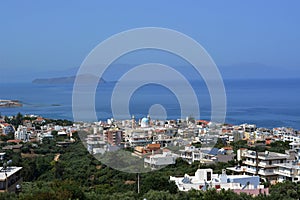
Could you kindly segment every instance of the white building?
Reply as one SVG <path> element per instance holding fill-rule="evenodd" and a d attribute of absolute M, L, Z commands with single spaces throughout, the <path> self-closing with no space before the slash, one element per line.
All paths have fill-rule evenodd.
<path fill-rule="evenodd" d="M 176 160 L 178 156 L 175 154 L 170 153 L 172 152 L 164 152 L 161 154 L 156 154 L 150 155 L 145 158 L 144 159 L 144 163 L 145 167 L 150 167 L 152 169 L 158 169 L 165 166 L 176 163 Z"/>
<path fill-rule="evenodd" d="M 228 189 L 236 190 L 241 191 L 245 190 L 245 192 L 253 190 L 256 191 L 265 187 L 259 184 L 259 176 L 239 175 L 227 175 L 225 170 L 222 171 L 222 174 L 218 175 L 219 174 L 213 174 L 213 169 L 199 169 L 195 172 L 195 176 L 190 176 L 187 174 L 184 175 L 184 177 L 170 177 L 170 181 L 174 181 L 180 191 L 188 191 L 192 189 L 199 190 L 206 190 L 210 188 L 214 188 L 218 190 L 223 189 L 227 190 Z"/>
<path fill-rule="evenodd" d="M 286 163 L 286 162 L 290 155 L 273 152 L 266 151 L 264 152 L 258 152 L 256 155 L 256 152 L 251 150 L 247 150 L 242 156 L 245 160 L 243 163 L 245 166 L 226 168 L 234 172 L 238 173 L 255 175 L 256 174 L 260 176 L 262 178 L 267 181 L 277 181 L 277 174 L 273 171 L 277 169 L 276 163 L 277 164 L 281 164 Z"/>
<path fill-rule="evenodd" d="M 275 171 L 274 169 L 274 173 L 278 175 L 278 182 L 282 182 L 287 180 L 290 181 L 295 182 L 299 182 L 300 180 L 300 166 L 296 164 L 298 163 L 293 162 L 295 163 L 290 163 L 274 164 L 278 167 Z"/>
<path fill-rule="evenodd" d="M 87 135 L 86 141 L 87 149 L 91 154 L 104 154 L 107 150 L 107 143 L 103 141 L 103 136 L 99 134 L 89 134 L 91 135 Z"/>
<path fill-rule="evenodd" d="M 67 136 L 67 134 L 63 129 L 62 131 L 58 131 L 57 134 L 59 136 Z"/>
<path fill-rule="evenodd" d="M 286 134 L 282 136 L 282 141 L 286 142 L 286 141 L 290 142 L 299 143 L 300 141 L 300 137 L 295 135 Z"/>
<path fill-rule="evenodd" d="M 37 135 L 37 139 L 41 144 L 43 141 L 43 139 L 50 139 L 50 140 L 54 139 L 54 137 L 51 133 L 51 131 L 48 132 L 44 133 L 42 133 Z"/>
<path fill-rule="evenodd" d="M 29 140 L 30 132 L 27 131 L 27 127 L 22 125 L 19 125 L 17 129 L 17 130 L 16 132 L 15 130 L 14 137 L 16 140 L 20 140 L 25 141 L 25 142 Z"/>
<path fill-rule="evenodd" d="M 240 126 L 242 127 L 245 132 L 254 132 L 256 129 L 257 128 L 255 124 L 241 124 Z"/>
<path fill-rule="evenodd" d="M 300 142 L 291 142 L 290 144 L 289 142 L 290 149 L 295 149 L 300 148 Z"/>
<path fill-rule="evenodd" d="M 191 164 L 196 161 L 200 161 L 201 158 L 203 158 L 203 156 L 199 149 L 193 146 L 185 146 L 185 149 L 184 150 L 180 150 L 180 157 L 184 160 L 188 162 L 190 164 Z"/>
<path fill-rule="evenodd" d="M 126 130 L 125 137 L 125 141 L 132 147 L 140 146 L 144 146 L 151 143 L 153 141 L 150 139 L 152 135 L 150 132 L 150 130 L 139 129 L 135 129 L 133 130 Z"/>
<path fill-rule="evenodd" d="M 56 125 L 54 127 L 55 132 L 56 131 L 60 131 L 64 128 L 62 126 Z"/>

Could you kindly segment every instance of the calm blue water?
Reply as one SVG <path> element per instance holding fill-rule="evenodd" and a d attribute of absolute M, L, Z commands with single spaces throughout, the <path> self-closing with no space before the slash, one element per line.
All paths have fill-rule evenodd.
<path fill-rule="evenodd" d="M 226 122 L 234 124 L 247 123 L 254 123 L 262 127 L 289 126 L 300 130 L 300 79 L 282 80 L 277 80 L 232 80 L 224 81 L 227 95 L 227 111 Z M 24 106 L 20 108 L 0 108 L 1 115 L 14 115 L 20 112 L 23 114 L 35 114 L 50 118 L 60 118 L 72 120 L 72 85 L 41 85 L 29 83 L 2 84 L 0 86 L 0 99 L 17 99 L 23 102 Z M 147 85 L 138 89 L 132 96 L 129 104 L 130 112 L 137 117 L 141 117 L 146 115 L 151 105 L 156 104 L 162 104 L 167 112 L 168 118 L 179 118 L 180 114 L 180 107 L 175 95 L 169 89 L 156 85 Z M 114 83 L 105 83 L 99 85 L 96 95 L 96 109 L 99 120 L 104 120 L 112 116 L 110 99 L 114 87 Z M 197 94 L 202 119 L 210 119 L 210 98 L 207 90 L 203 82 L 196 82 L 192 84 Z"/>

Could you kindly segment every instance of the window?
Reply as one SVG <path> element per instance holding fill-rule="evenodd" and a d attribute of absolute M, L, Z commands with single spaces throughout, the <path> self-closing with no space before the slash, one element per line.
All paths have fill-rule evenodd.
<path fill-rule="evenodd" d="M 1 180 L 0 185 L 0 190 L 4 190 L 5 188 L 5 182 L 2 182 Z"/>
<path fill-rule="evenodd" d="M 207 172 L 207 181 L 211 181 L 211 172 Z"/>

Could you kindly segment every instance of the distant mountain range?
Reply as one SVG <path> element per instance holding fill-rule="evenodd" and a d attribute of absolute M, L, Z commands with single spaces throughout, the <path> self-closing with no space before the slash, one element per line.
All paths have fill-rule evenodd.
<path fill-rule="evenodd" d="M 68 76 L 67 77 L 63 77 L 49 78 L 45 78 L 35 79 L 31 82 L 33 83 L 38 84 L 72 84 L 75 82 L 76 76 Z M 98 79 L 98 77 L 93 75 L 85 74 L 83 75 L 79 75 L 77 78 L 84 83 L 90 83 Z M 106 82 L 102 77 L 99 81 L 99 83 L 101 83 Z"/>
<path fill-rule="evenodd" d="M 259 63 L 240 63 L 224 66 L 218 66 L 220 73 L 224 80 L 229 79 L 261 79 L 294 78 L 299 78 L 299 69 L 295 67 L 282 67 L 270 66 Z M 38 84 L 73 84 L 75 80 L 78 67 L 71 68 L 57 71 L 50 71 L 46 73 L 40 74 L 31 74 L 31 76 L 35 76 L 46 77 L 42 78 L 35 79 L 31 82 Z M 100 82 L 115 82 L 119 80 L 121 75 L 127 72 L 134 66 L 137 64 L 117 64 L 112 66 L 112 69 L 108 70 L 100 80 Z M 173 65 L 174 69 L 181 70 L 184 68 L 184 72 L 187 77 L 189 77 L 189 80 L 199 79 L 199 75 L 195 75 L 195 71 L 190 69 L 191 66 L 179 66 Z M 92 74 L 86 75 L 81 75 L 84 81 L 88 83 L 89 81 L 99 78 Z M 55 78 L 49 78 L 46 76 L 51 76 Z"/>

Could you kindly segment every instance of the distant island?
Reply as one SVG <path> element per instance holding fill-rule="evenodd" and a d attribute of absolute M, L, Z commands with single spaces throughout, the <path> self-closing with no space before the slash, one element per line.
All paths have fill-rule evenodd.
<path fill-rule="evenodd" d="M 20 101 L 16 100 L 0 100 L 0 107 L 21 107 L 23 106 L 21 102 L 20 104 Z"/>
<path fill-rule="evenodd" d="M 31 82 L 33 83 L 38 84 L 72 84 L 75 82 L 76 76 L 67 76 L 69 77 L 65 77 L 47 78 L 35 79 Z M 98 77 L 93 75 L 87 74 L 84 74 L 77 76 L 77 78 L 84 83 L 90 83 L 98 79 Z M 100 78 L 99 83 L 105 83 L 106 81 L 102 78 Z"/>

